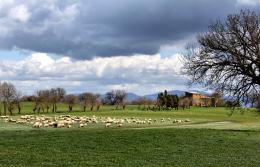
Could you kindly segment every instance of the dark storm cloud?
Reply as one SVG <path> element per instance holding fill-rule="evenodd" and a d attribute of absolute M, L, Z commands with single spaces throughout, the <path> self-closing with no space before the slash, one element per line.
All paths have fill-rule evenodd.
<path fill-rule="evenodd" d="M 241 4 L 234 0 L 98 0 L 66 1 L 62 0 L 52 1 L 37 1 L 37 3 L 29 1 L 16 1 L 16 3 L 2 4 L 1 7 L 5 12 L 1 14 L 0 23 L 2 34 L 0 37 L 0 47 L 3 49 L 12 49 L 13 47 L 40 52 L 44 52 L 65 55 L 80 59 L 89 59 L 93 57 L 101 57 L 122 55 L 145 54 L 153 54 L 157 53 L 162 45 L 171 44 L 180 40 L 184 40 L 193 35 L 206 29 L 210 22 L 216 19 L 220 19 L 244 7 L 248 7 Z"/>

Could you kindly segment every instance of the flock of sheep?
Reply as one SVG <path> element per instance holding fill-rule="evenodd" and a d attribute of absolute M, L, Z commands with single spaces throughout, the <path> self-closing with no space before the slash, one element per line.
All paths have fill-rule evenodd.
<path fill-rule="evenodd" d="M 46 127 L 46 128 L 50 127 L 59 128 L 70 128 L 74 126 L 81 128 L 86 126 L 89 124 L 97 124 L 99 123 L 103 125 L 108 128 L 109 127 L 122 127 L 123 125 L 130 124 L 146 124 L 148 125 L 158 123 L 181 123 L 190 122 L 190 120 L 189 119 L 179 120 L 181 119 L 176 120 L 176 119 L 172 120 L 171 118 L 154 119 L 149 118 L 141 119 L 133 117 L 131 118 L 120 118 L 102 117 L 98 117 L 94 116 L 90 117 L 84 116 L 73 116 L 69 115 L 51 116 L 47 116 L 43 115 L 39 116 L 31 115 L 23 115 L 18 118 L 6 116 L 1 116 L 0 118 L 6 122 L 11 122 L 19 124 L 24 124 L 31 125 L 36 128 Z"/>

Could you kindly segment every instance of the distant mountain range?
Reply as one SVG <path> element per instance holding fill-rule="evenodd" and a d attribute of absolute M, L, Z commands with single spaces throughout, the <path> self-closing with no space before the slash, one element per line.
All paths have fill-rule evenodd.
<path fill-rule="evenodd" d="M 131 93 L 127 93 L 127 101 L 130 102 L 135 100 L 141 97 L 144 97 L 151 100 L 155 100 L 160 92 L 154 93 L 155 94 L 150 94 L 142 96 L 136 95 L 138 94 L 133 93 L 129 92 Z M 170 90 L 172 91 L 168 91 L 167 90 L 168 94 L 180 96 L 184 96 L 186 91 L 176 90 Z M 208 93 L 207 92 L 194 90 L 190 90 L 189 92 L 199 92 L 197 93 L 208 95 Z"/>

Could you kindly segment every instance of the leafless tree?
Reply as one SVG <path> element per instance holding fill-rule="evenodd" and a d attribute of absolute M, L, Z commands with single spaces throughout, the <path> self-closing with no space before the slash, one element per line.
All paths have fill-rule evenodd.
<path fill-rule="evenodd" d="M 57 112 L 57 103 L 64 99 L 64 97 L 66 93 L 65 89 L 61 88 L 54 88 L 50 89 L 50 101 L 52 104 L 52 112 Z"/>
<path fill-rule="evenodd" d="M 50 90 L 43 90 L 42 92 L 42 96 L 43 104 L 46 109 L 47 114 L 48 113 L 50 108 L 51 99 L 51 95 Z"/>
<path fill-rule="evenodd" d="M 215 107 L 216 107 L 222 103 L 223 101 L 222 97 L 223 95 L 222 96 L 221 92 L 216 91 L 211 94 L 212 99 L 212 103 L 214 106 Z"/>
<path fill-rule="evenodd" d="M 99 103 L 98 98 L 101 96 L 98 94 L 91 94 L 89 98 L 90 102 L 89 100 L 90 104 L 90 109 L 92 112 L 95 105 L 97 106 L 98 109 L 99 107 L 98 108 Z"/>
<path fill-rule="evenodd" d="M 16 91 L 14 99 L 14 101 L 16 105 L 18 110 L 18 114 L 21 114 L 21 104 L 22 96 L 22 92 L 18 91 Z"/>
<path fill-rule="evenodd" d="M 198 42 L 201 46 L 197 49 L 191 49 L 190 53 L 184 56 L 184 66 L 186 74 L 191 77 L 193 83 L 200 83 L 212 89 L 216 89 L 231 97 L 233 97 L 237 103 L 241 102 L 248 103 L 249 101 L 250 93 L 259 94 L 260 86 L 260 14 L 247 10 L 240 10 L 242 11 L 238 14 L 229 15 L 225 21 L 221 21 L 219 20 L 209 26 L 209 30 L 207 32 L 203 33 L 198 36 Z"/>
<path fill-rule="evenodd" d="M 102 98 L 102 103 L 112 105 L 116 105 L 116 109 L 118 109 L 119 106 L 122 106 L 123 110 L 125 108 L 126 104 L 125 102 L 127 95 L 126 91 L 122 90 L 113 90 L 108 92 L 107 92 L 104 98 L 103 100 Z"/>
<path fill-rule="evenodd" d="M 104 104 L 115 105 L 116 103 L 116 94 L 115 90 L 114 90 L 107 92 L 105 95 L 104 99 L 102 99 L 102 101 Z"/>
<path fill-rule="evenodd" d="M 15 87 L 12 83 L 4 82 L 1 85 L 1 95 L 4 107 L 4 115 L 8 114 L 7 113 L 7 109 L 9 111 L 10 115 L 12 115 L 14 107 L 14 103 L 15 97 L 17 91 Z"/>
<path fill-rule="evenodd" d="M 90 110 L 92 111 L 95 105 L 96 107 L 99 104 L 98 99 L 100 96 L 99 94 L 95 94 L 87 92 L 85 93 L 80 94 L 78 98 L 79 98 L 79 101 L 80 103 L 83 107 L 84 112 L 86 111 L 86 107 L 89 106 L 90 106 Z"/>
<path fill-rule="evenodd" d="M 80 104 L 83 108 L 84 113 L 85 112 L 87 107 L 89 103 L 89 98 L 88 97 L 92 94 L 87 92 L 85 93 L 83 93 L 78 96 L 78 99 Z"/>
<path fill-rule="evenodd" d="M 127 95 L 126 91 L 124 90 L 117 90 L 113 91 L 115 92 L 115 100 L 116 108 L 117 110 L 119 106 L 122 106 L 122 109 L 125 109 L 126 103 L 125 102 Z"/>
<path fill-rule="evenodd" d="M 37 102 L 36 107 L 39 113 L 40 111 L 41 109 L 43 113 L 44 112 L 46 111 L 47 113 L 49 112 L 50 104 L 52 99 L 51 98 L 51 90 L 38 90 L 36 93 L 36 97 L 37 99 L 36 104 Z"/>
<path fill-rule="evenodd" d="M 43 108 L 43 104 L 42 91 L 41 90 L 37 90 L 35 93 L 34 97 L 33 95 L 34 99 L 33 97 L 34 101 L 34 107 L 33 112 L 35 113 L 36 112 L 40 113 L 41 109 Z"/>
<path fill-rule="evenodd" d="M 78 98 L 74 95 L 70 94 L 69 95 L 65 95 L 64 100 L 64 101 L 68 106 L 69 110 L 67 111 L 72 112 L 74 104 L 75 106 L 77 99 Z"/>

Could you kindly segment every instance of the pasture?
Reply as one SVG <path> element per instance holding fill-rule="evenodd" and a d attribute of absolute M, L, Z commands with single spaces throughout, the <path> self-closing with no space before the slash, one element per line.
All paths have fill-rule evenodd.
<path fill-rule="evenodd" d="M 260 166 L 260 116 L 252 110 L 248 110 L 244 112 L 237 110 L 229 117 L 230 111 L 223 108 L 207 108 L 195 107 L 185 110 L 159 111 L 155 112 L 138 110 L 137 106 L 129 106 L 124 110 L 114 110 L 113 107 L 107 106 L 103 107 L 100 112 L 94 111 L 82 112 L 80 107 L 76 106 L 74 112 L 68 113 L 65 105 L 59 104 L 58 109 L 59 113 L 36 113 L 33 117 L 39 117 L 61 118 L 65 115 L 75 118 L 96 118 L 97 122 L 87 122 L 85 126 L 80 127 L 80 122 L 77 122 L 70 127 L 59 128 L 55 128 L 51 126 L 47 127 L 34 128 L 32 124 L 21 124 L 14 122 L 7 122 L 3 119 L 0 120 L 0 166 L 92 166 L 202 166 Z M 22 116 L 32 114 L 32 103 L 23 103 Z M 110 127 L 106 127 L 106 123 L 109 118 L 112 120 L 124 120 L 121 127 L 116 122 L 112 122 Z M 12 119 L 17 120 L 21 118 L 21 115 L 15 114 Z M 183 120 L 183 122 L 178 123 L 174 120 Z M 139 123 L 136 121 L 145 121 L 145 123 Z"/>

